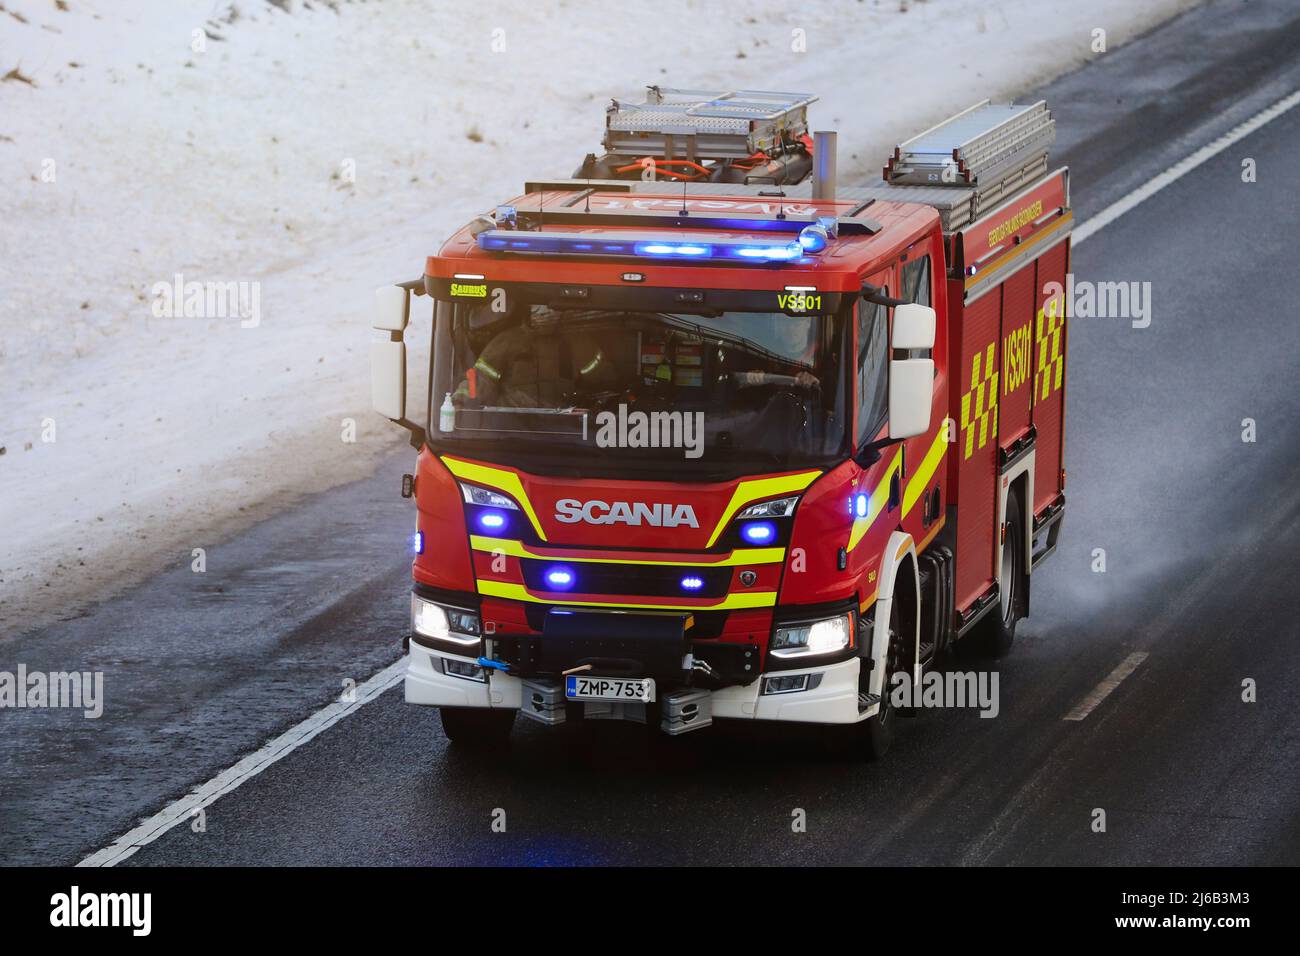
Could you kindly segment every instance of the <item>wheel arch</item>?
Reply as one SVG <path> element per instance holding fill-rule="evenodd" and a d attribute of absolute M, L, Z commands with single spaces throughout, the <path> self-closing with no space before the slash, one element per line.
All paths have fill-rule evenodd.
<path fill-rule="evenodd" d="M 1031 450 L 1004 471 L 999 478 L 998 489 L 996 553 L 994 567 L 1000 567 L 1004 543 L 1002 539 L 1001 529 L 1007 520 L 1007 501 L 1013 490 L 1017 493 L 1021 503 L 1023 524 L 1021 545 L 1024 558 L 1023 566 L 1028 574 L 1032 571 L 1034 478 L 1035 450 Z"/>
<path fill-rule="evenodd" d="M 884 662 L 887 643 L 889 620 L 894 600 L 901 600 L 900 610 L 909 614 L 908 626 L 911 632 L 913 680 L 919 680 L 919 665 L 920 604 L 919 573 L 915 544 L 911 535 L 901 531 L 894 531 L 885 545 L 880 564 L 880 571 L 872 632 L 871 659 L 878 665 L 873 668 L 870 683 L 871 693 L 884 696 Z M 901 586 L 905 591 L 896 590 Z"/>

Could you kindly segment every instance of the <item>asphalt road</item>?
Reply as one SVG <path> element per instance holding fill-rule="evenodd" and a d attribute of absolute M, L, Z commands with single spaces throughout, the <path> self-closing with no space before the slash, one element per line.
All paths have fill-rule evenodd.
<path fill-rule="evenodd" d="M 128 864 L 728 863 L 1300 864 L 1300 588 L 1300 436 L 1296 416 L 1300 274 L 1290 256 L 1299 219 L 1300 109 L 1294 109 L 1193 171 L 1077 247 L 1073 269 L 1078 279 L 1151 282 L 1152 324 L 1137 330 L 1125 319 L 1072 319 L 1068 378 L 1067 511 L 1062 547 L 1033 577 L 1033 609 L 1010 656 L 992 665 L 1000 673 L 1001 711 L 995 720 L 970 711 L 929 711 L 904 723 L 885 763 L 861 764 L 825 751 L 815 729 L 728 725 L 649 749 L 631 725 L 549 730 L 521 721 L 509 753 L 486 759 L 450 749 L 434 711 L 406 707 L 394 688 L 207 808 L 204 833 L 182 824 L 130 857 Z M 104 670 L 107 702 L 100 720 L 58 711 L 0 711 L 0 863 L 74 863 L 283 731 L 395 659 L 405 626 L 411 505 L 396 495 L 405 453 L 370 480 L 334 490 L 208 551 L 208 572 L 193 574 L 187 552 L 171 571 L 80 618 L 0 643 L 0 669 Z M 1300 85 L 1300 11 L 1285 3 L 1219 3 L 1197 10 L 1042 90 L 1060 121 L 1058 159 L 1070 165 L 1079 222 Z M 1062 718 L 1120 663 L 1139 651 L 1147 658 L 1082 722 Z M 1241 182 L 1244 157 L 1256 160 L 1257 182 Z M 1257 442 L 1242 442 L 1242 419 L 1256 421 Z M 1242 702 L 1244 679 L 1257 682 L 1258 701 Z M 794 810 L 806 812 L 806 833 L 791 832 Z M 1092 831 L 1096 808 L 1106 811 L 1106 833 Z M 1106 572 L 1094 572 L 1094 549 L 1105 549 Z"/>

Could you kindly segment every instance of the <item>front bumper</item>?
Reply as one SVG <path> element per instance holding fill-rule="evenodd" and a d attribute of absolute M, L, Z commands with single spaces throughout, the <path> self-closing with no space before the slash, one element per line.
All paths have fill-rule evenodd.
<path fill-rule="evenodd" d="M 731 686 L 710 692 L 712 716 L 716 718 L 831 724 L 856 723 L 872 715 L 876 707 L 860 711 L 858 693 L 860 661 L 855 657 L 839 663 L 778 671 L 780 677 L 794 677 L 801 674 L 820 675 L 820 682 L 811 690 L 778 694 L 762 694 L 763 678 L 743 686 Z M 408 703 L 431 706 L 519 709 L 522 704 L 522 680 L 499 671 L 486 671 L 486 681 L 481 682 L 445 673 L 442 658 L 448 658 L 472 666 L 474 658 L 451 655 L 411 642 L 408 653 L 404 696 Z"/>
<path fill-rule="evenodd" d="M 405 684 L 405 700 L 409 703 L 430 706 L 517 709 L 521 706 L 521 681 L 499 672 L 488 672 L 482 682 L 445 673 L 443 660 L 448 659 L 470 665 L 475 663 L 475 658 L 448 654 L 430 649 L 411 640 L 408 651 Z"/>

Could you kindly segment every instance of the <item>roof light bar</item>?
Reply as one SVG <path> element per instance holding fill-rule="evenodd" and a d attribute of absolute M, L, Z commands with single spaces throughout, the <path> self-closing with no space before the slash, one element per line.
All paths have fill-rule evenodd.
<path fill-rule="evenodd" d="M 609 256 L 673 259 L 767 261 L 791 261 L 825 248 L 825 242 L 810 250 L 802 241 L 787 238 L 774 240 L 717 238 L 697 241 L 664 238 L 660 235 L 628 232 L 610 233 L 567 233 L 490 230 L 478 234 L 476 240 L 479 247 L 488 252 L 530 254 Z"/>

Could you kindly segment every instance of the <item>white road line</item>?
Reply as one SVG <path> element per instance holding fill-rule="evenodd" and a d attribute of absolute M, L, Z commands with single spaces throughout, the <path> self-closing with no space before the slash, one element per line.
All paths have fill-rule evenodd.
<path fill-rule="evenodd" d="M 406 660 L 402 658 L 375 674 L 356 688 L 354 701 L 332 703 L 269 742 L 256 752 L 247 756 L 139 825 L 109 845 L 82 860 L 77 866 L 112 866 L 130 856 L 174 827 L 191 819 L 195 811 L 207 806 L 244 783 L 398 683 L 404 676 Z"/>
<path fill-rule="evenodd" d="M 1179 162 L 1089 219 L 1073 232 L 1071 243 L 1076 246 L 1133 208 L 1251 133 L 1280 116 L 1300 103 L 1300 89 L 1281 99 Z"/>
<path fill-rule="evenodd" d="M 1073 721 L 1082 721 L 1132 673 L 1149 655 L 1144 650 L 1132 653 L 1123 661 L 1070 711 L 1063 719 Z"/>

